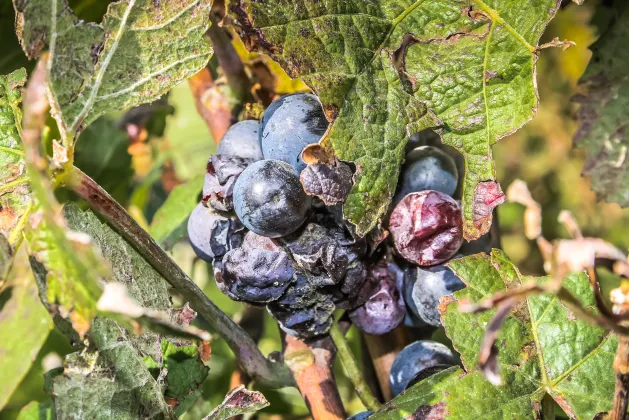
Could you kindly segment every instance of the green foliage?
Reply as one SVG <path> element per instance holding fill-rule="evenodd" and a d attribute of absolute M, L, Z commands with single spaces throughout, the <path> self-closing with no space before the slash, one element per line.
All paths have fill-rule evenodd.
<path fill-rule="evenodd" d="M 0 233 L 7 238 L 11 246 L 15 246 L 21 239 L 22 229 L 31 204 L 30 191 L 24 160 L 24 152 L 21 142 L 21 125 L 22 113 L 20 108 L 21 98 L 19 87 L 24 85 L 26 81 L 26 73 L 25 69 L 19 69 L 8 75 L 4 76 L 0 75 L 0 226 Z"/>
<path fill-rule="evenodd" d="M 182 399 L 188 396 L 190 392 L 196 390 L 206 378 L 209 370 L 199 358 L 197 346 L 191 345 L 183 345 L 179 346 L 167 340 L 162 340 L 161 346 L 163 362 L 163 366 L 167 371 L 167 378 L 166 376 L 167 387 L 165 395 L 172 398 Z"/>
<path fill-rule="evenodd" d="M 415 1 L 405 0 L 338 1 L 313 3 L 276 0 L 260 3 L 241 0 L 232 5 L 231 10 L 242 26 L 243 36 L 251 47 L 270 53 L 292 77 L 300 76 L 319 96 L 329 117 L 337 118 L 329 134 L 330 143 L 339 158 L 356 162 L 358 166 L 358 180 L 345 205 L 344 214 L 363 233 L 370 231 L 385 212 L 396 185 L 407 134 L 433 127 L 446 143 L 460 151 L 466 159 L 463 199 L 466 238 L 475 238 L 488 229 L 489 223 L 482 182 L 496 179 L 490 148 L 498 140 L 519 128 L 535 115 L 538 104 L 534 75 L 538 41 L 547 23 L 555 14 L 558 4 L 556 0 L 539 0 L 532 3 L 509 0 L 495 0 L 490 2 L 462 0 Z M 497 194 L 497 185 L 492 185 L 492 195 Z"/>
<path fill-rule="evenodd" d="M 168 117 L 166 129 L 164 135 L 169 147 L 165 154 L 172 162 L 178 177 L 183 180 L 187 181 L 205 172 L 205 167 L 209 156 L 216 151 L 216 143 L 209 133 L 207 125 L 198 113 L 190 87 L 185 83 L 173 88 L 169 96 L 169 103 L 175 107 L 174 115 Z"/>
<path fill-rule="evenodd" d="M 17 255 L 7 279 L 0 292 L 0 330 L 6 339 L 0 341 L 0 371 L 2 375 L 0 382 L 0 410 L 5 405 L 17 387 L 28 372 L 40 349 L 44 344 L 53 326 L 49 315 L 41 304 L 38 294 L 37 286 L 29 269 L 27 254 L 21 249 Z"/>
<path fill-rule="evenodd" d="M 96 318 L 89 334 L 99 352 L 99 358 L 105 359 L 104 363 L 114 366 L 119 376 L 128 377 L 133 384 L 141 380 L 141 389 L 133 391 L 135 396 L 139 392 L 150 406 L 161 406 L 163 391 L 170 397 L 183 399 L 201 383 L 209 372 L 200 359 L 196 345 L 171 342 L 151 331 L 145 331 L 140 335 L 136 335 L 122 328 L 112 319 Z M 89 211 L 80 211 L 76 205 L 67 205 L 64 210 L 69 226 L 90 236 L 112 268 L 112 279 L 126 286 L 130 296 L 143 307 L 167 312 L 175 322 L 178 313 L 172 309 L 169 293 L 169 285 L 131 246 Z M 166 378 L 166 389 L 162 391 L 150 372 L 151 368 L 169 369 Z M 153 360 L 153 364 L 147 366 L 144 360 Z"/>
<path fill-rule="evenodd" d="M 120 202 L 124 203 L 125 199 L 128 195 L 133 174 L 133 170 L 131 166 L 132 160 L 127 150 L 129 146 L 128 136 L 122 129 L 117 127 L 115 122 L 111 119 L 106 117 L 101 117 L 86 128 L 76 146 L 74 157 L 74 164 L 89 176 Z"/>
<path fill-rule="evenodd" d="M 31 58 L 40 56 L 44 47 L 48 47 L 50 79 L 54 101 L 51 105 L 60 130 L 67 146 L 72 145 L 73 136 L 105 112 L 127 108 L 156 99 L 181 81 L 191 76 L 206 64 L 212 53 L 211 47 L 202 37 L 208 26 L 207 14 L 211 5 L 210 0 L 199 0 L 154 2 L 149 0 L 126 0 L 110 4 L 101 26 L 79 21 L 64 0 L 28 0 L 14 2 L 18 15 L 16 31 L 26 54 Z"/>
<path fill-rule="evenodd" d="M 156 212 L 150 226 L 150 235 L 161 245 L 167 250 L 171 249 L 175 243 L 185 236 L 187 232 L 187 222 L 189 216 L 199 202 L 199 196 L 203 187 L 204 173 L 183 184 L 179 185 L 173 189 L 164 203 Z"/>
<path fill-rule="evenodd" d="M 496 345 L 499 350 L 497 361 L 501 371 L 502 385 L 494 386 L 477 370 L 478 356 L 488 323 L 497 311 L 493 310 L 476 315 L 459 312 L 457 300 L 464 299 L 475 302 L 489 297 L 498 292 L 513 289 L 528 281 L 545 282 L 546 278 L 534 279 L 522 277 L 502 251 L 493 250 L 491 255 L 480 254 L 452 261 L 449 265 L 468 287 L 454 294 L 456 301 L 442 302 L 442 318 L 446 332 L 461 357 L 465 372 L 458 368 L 451 368 L 415 385 L 411 390 L 393 400 L 375 418 L 402 418 L 410 412 L 431 413 L 449 413 L 449 418 L 483 418 L 487 419 L 518 418 L 539 418 L 542 398 L 548 393 L 571 418 L 588 419 L 611 408 L 614 392 L 614 374 L 612 365 L 617 345 L 616 336 L 584 321 L 579 320 L 554 296 L 547 294 L 529 297 L 513 309 L 502 326 Z M 595 300 L 586 274 L 574 274 L 564 280 L 563 285 L 589 310 L 594 311 Z"/>
<path fill-rule="evenodd" d="M 84 352 L 70 354 L 65 361 L 63 374 L 53 378 L 53 390 L 56 416 L 58 420 L 72 418 L 78 413 L 83 413 L 81 418 L 98 419 L 136 419 L 142 417 L 160 419 L 173 419 L 173 414 L 163 398 L 158 384 L 149 374 L 140 358 L 129 342 L 122 340 L 118 329 L 115 325 L 109 325 L 110 338 L 97 340 L 98 344 L 107 344 L 98 353 Z M 106 321 L 98 327 L 104 330 L 111 321 Z M 96 319 L 95 326 L 100 321 Z"/>
<path fill-rule="evenodd" d="M 581 125 L 575 139 L 578 145 L 586 149 L 588 155 L 583 172 L 591 177 L 593 190 L 602 198 L 608 201 L 617 203 L 624 207 L 629 206 L 629 164 L 626 158 L 629 141 L 626 130 L 629 120 L 627 110 L 629 106 L 629 77 L 627 73 L 626 44 L 629 39 L 629 28 L 626 23 L 629 18 L 629 3 L 622 1 L 614 1 L 611 10 L 602 10 L 601 15 L 612 12 L 611 21 L 605 20 L 600 29 L 604 33 L 592 47 L 592 59 L 580 83 L 585 95 L 577 95 L 577 100 L 582 103 L 579 113 Z"/>
<path fill-rule="evenodd" d="M 55 420 L 54 407 L 53 401 L 50 399 L 43 402 L 39 402 L 35 401 L 30 403 L 22 409 L 17 419 L 18 420 Z"/>

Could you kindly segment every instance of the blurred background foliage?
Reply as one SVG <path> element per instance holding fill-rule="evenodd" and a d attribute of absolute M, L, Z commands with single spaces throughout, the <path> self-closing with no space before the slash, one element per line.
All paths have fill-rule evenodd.
<path fill-rule="evenodd" d="M 597 1 L 587 1 L 582 7 L 568 2 L 548 27 L 542 43 L 556 37 L 575 41 L 577 45 L 564 51 L 556 47 L 542 51 L 538 63 L 537 77 L 541 104 L 537 118 L 513 135 L 500 141 L 494 148 L 499 180 L 505 189 L 514 179 L 520 178 L 527 182 L 535 199 L 539 201 L 543 209 L 543 234 L 549 240 L 564 237 L 568 234 L 556 220 L 561 209 L 572 210 L 586 235 L 602 237 L 626 250 L 629 246 L 629 212 L 614 204 L 598 203 L 589 186 L 589 181 L 581 176 L 584 159 L 584 151 L 572 149 L 572 137 L 578 125 L 574 118 L 576 106 L 570 99 L 576 92 L 577 82 L 591 57 L 588 47 L 598 36 L 591 20 Z M 196 108 L 188 83 L 182 83 L 159 101 L 125 112 L 102 117 L 82 134 L 76 150 L 76 164 L 105 188 L 147 229 L 173 189 L 182 184 L 188 185 L 184 191 L 200 191 L 207 157 L 216 151 L 216 146 Z M 61 333 L 52 329 L 38 352 L 25 359 L 26 363 L 19 386 L 5 390 L 0 370 L 0 403 L 0 419 L 17 419 L 21 408 L 33 401 L 45 401 L 48 397 L 44 390 L 44 372 L 56 358 L 52 354 L 63 356 L 72 349 Z M 506 203 L 498 209 L 503 248 L 525 274 L 543 274 L 541 257 L 535 244 L 526 239 L 523 232 L 523 207 Z M 191 419 L 201 418 L 220 402 L 228 391 L 235 361 L 226 344 L 217 336 L 213 342 L 210 374 L 202 387 L 203 395 L 185 417 Z M 167 243 L 175 259 L 225 312 L 236 318 L 241 316 L 244 306 L 230 300 L 219 292 L 205 263 L 197 261 L 185 239 Z M 33 64 L 25 59 L 13 31 L 14 14 L 10 0 L 0 0 L 0 73 L 4 74 L 22 66 L 32 70 Z M 267 72 L 278 95 L 307 89 L 300 81 L 288 78 L 278 65 L 268 58 L 247 52 L 238 40 L 234 44 L 250 72 L 255 72 L 262 80 Z M 307 418 L 309 412 L 296 389 L 262 390 L 271 404 L 259 414 L 259 418 Z M 71 7 L 85 21 L 100 21 L 109 2 L 101 0 L 70 0 Z M 275 322 L 265 314 L 265 325 L 259 344 L 265 355 L 281 349 L 280 336 Z M 336 373 L 341 394 L 349 413 L 364 411 L 337 360 Z M 362 351 L 359 335 L 351 328 L 349 336 L 355 354 L 361 359 Z M 603 275 L 605 290 L 615 285 L 613 276 Z M 47 139 L 55 138 L 52 119 Z M 212 66 L 220 81 L 220 70 L 214 61 Z M 434 336 L 446 341 L 443 333 L 438 331 Z M 67 198 L 72 199 L 69 193 L 61 191 Z"/>

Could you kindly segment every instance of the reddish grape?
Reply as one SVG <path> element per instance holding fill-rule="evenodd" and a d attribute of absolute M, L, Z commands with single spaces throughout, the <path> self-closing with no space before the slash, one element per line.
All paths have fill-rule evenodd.
<path fill-rule="evenodd" d="M 390 217 L 389 226 L 397 252 L 407 260 L 421 266 L 428 266 L 441 263 L 453 257 L 462 244 L 463 239 L 462 220 L 462 215 L 460 207 L 456 201 L 446 194 L 436 191 L 428 190 L 409 194 L 402 199 L 394 209 Z"/>

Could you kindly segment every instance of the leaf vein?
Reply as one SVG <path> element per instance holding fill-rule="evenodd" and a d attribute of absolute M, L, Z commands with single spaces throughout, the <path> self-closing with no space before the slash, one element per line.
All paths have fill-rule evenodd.
<path fill-rule="evenodd" d="M 135 5 L 135 0 L 129 0 L 129 3 L 120 21 L 119 29 L 114 37 L 113 43 L 108 53 L 102 63 L 94 80 L 94 84 L 90 92 L 90 95 L 85 103 L 83 108 L 77 116 L 70 127 L 70 133 L 75 133 L 78 127 L 85 118 L 97 99 L 98 92 L 103 81 L 106 70 L 117 50 L 120 41 L 125 31 L 125 26 L 132 9 Z"/>
<path fill-rule="evenodd" d="M 153 78 L 159 75 L 164 73 L 174 67 L 178 65 L 194 59 L 203 57 L 213 54 L 210 52 L 206 54 L 199 54 L 190 56 L 180 60 L 175 61 L 159 70 L 148 75 L 144 78 L 139 80 L 133 84 L 124 89 L 104 95 L 98 96 L 95 100 L 103 100 L 122 95 L 130 92 L 134 90 L 141 85 L 148 82 Z"/>

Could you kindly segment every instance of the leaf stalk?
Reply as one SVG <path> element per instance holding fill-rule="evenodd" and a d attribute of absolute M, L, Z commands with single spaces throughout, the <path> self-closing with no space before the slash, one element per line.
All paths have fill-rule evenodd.
<path fill-rule="evenodd" d="M 381 404 L 372 392 L 355 360 L 354 356 L 343 333 L 339 327 L 338 323 L 334 323 L 330 330 L 330 335 L 336 347 L 338 355 L 344 367 L 348 377 L 352 383 L 357 394 L 367 409 L 376 412 L 383 406 Z"/>

